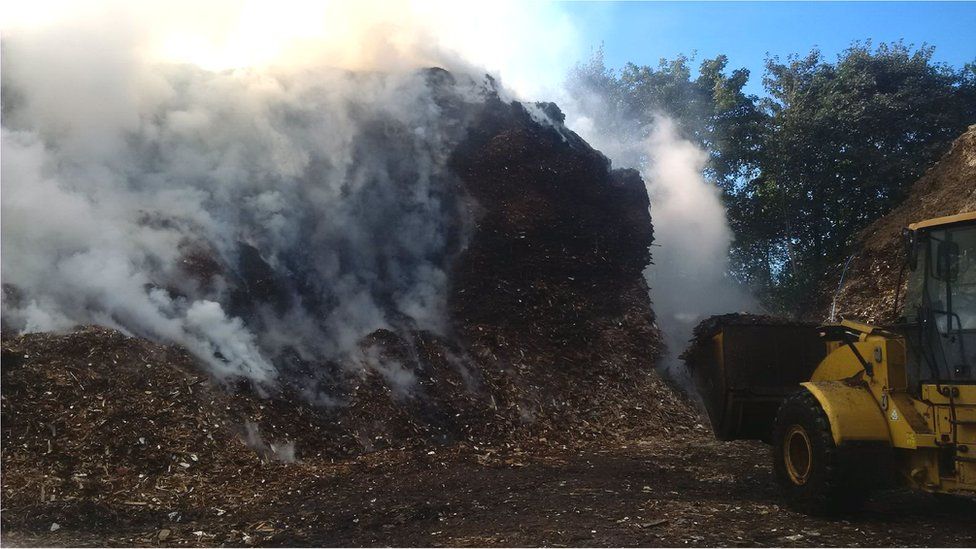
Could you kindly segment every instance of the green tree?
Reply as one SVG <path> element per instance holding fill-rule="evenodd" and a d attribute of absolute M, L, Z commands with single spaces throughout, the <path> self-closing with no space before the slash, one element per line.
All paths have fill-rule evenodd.
<path fill-rule="evenodd" d="M 733 215 L 757 216 L 736 220 L 737 235 L 742 233 L 735 252 L 739 277 L 752 282 L 764 281 L 763 295 L 779 310 L 801 310 L 823 283 L 829 269 L 845 260 L 856 233 L 899 203 L 913 183 L 976 118 L 976 88 L 969 69 L 956 70 L 932 61 L 933 47 L 913 48 L 900 43 L 882 44 L 873 49 L 870 42 L 853 44 L 831 64 L 816 49 L 804 57 L 767 59 L 764 86 L 769 96 L 760 103 L 769 120 L 758 161 L 759 174 L 740 187 L 736 199 L 747 204 L 733 208 Z M 769 257 L 764 263 L 753 256 L 758 252 Z"/>
<path fill-rule="evenodd" d="M 727 189 L 732 189 L 739 180 L 753 173 L 761 143 L 758 137 L 765 125 L 765 114 L 760 110 L 757 97 L 744 94 L 743 89 L 749 78 L 749 70 L 742 68 L 727 73 L 728 58 L 723 55 L 702 61 L 696 78 L 692 77 L 691 63 L 695 60 L 681 54 L 672 60 L 661 59 L 656 67 L 627 64 L 619 73 L 605 66 L 602 46 L 587 62 L 576 65 L 567 79 L 567 88 L 582 111 L 599 124 L 597 130 L 603 133 L 637 141 L 648 136 L 656 116 L 664 115 L 676 120 L 684 135 L 704 148 L 712 156 L 707 175 Z"/>
<path fill-rule="evenodd" d="M 802 311 L 828 279 L 828 271 L 845 260 L 857 232 L 900 202 L 910 187 L 968 125 L 976 122 L 976 61 L 958 69 L 932 61 L 934 47 L 855 43 L 830 63 L 817 49 L 804 56 L 767 59 L 763 84 L 768 96 L 761 98 L 743 92 L 750 73 L 742 68 L 729 71 L 726 56 L 703 60 L 695 77 L 686 56 L 660 60 L 656 67 L 627 64 L 619 73 L 605 66 L 602 49 L 571 72 L 567 86 L 583 111 L 600 125 L 599 130 L 630 139 L 645 138 L 657 113 L 676 119 L 685 136 L 701 145 L 711 155 L 706 175 L 723 190 L 731 226 L 735 234 L 731 275 L 752 288 L 771 310 L 788 313 Z"/>

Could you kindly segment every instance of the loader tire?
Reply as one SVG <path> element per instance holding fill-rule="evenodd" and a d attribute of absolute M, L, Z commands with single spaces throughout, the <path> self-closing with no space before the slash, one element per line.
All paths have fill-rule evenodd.
<path fill-rule="evenodd" d="M 814 396 L 804 388 L 785 399 L 776 416 L 773 433 L 773 457 L 775 475 L 790 506 L 802 512 L 817 515 L 829 515 L 852 511 L 860 508 L 866 498 L 869 487 L 859 472 L 864 468 L 857 450 L 849 448 L 840 449 L 835 445 L 827 416 Z"/>

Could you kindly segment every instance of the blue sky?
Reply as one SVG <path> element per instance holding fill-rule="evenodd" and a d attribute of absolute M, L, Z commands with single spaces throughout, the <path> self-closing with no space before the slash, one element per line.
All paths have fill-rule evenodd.
<path fill-rule="evenodd" d="M 560 5 L 574 21 L 584 43 L 584 51 L 591 51 L 603 42 L 608 65 L 617 68 L 628 62 L 655 65 L 660 57 L 671 58 L 680 53 L 690 54 L 697 50 L 697 60 L 727 54 L 730 68 L 745 67 L 752 71 L 747 91 L 762 95 L 763 62 L 767 53 L 785 58 L 790 53 L 805 53 L 817 45 L 830 60 L 855 40 L 872 39 L 874 43 L 900 40 L 918 45 L 925 43 L 935 46 L 935 60 L 959 67 L 976 59 L 976 2 L 853 2 L 845 3 L 803 2 L 572 2 Z"/>

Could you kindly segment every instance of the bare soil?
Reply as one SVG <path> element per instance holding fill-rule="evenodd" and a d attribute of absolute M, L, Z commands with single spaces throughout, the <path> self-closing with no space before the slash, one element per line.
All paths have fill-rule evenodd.
<path fill-rule="evenodd" d="M 862 513 L 836 518 L 814 518 L 788 511 L 773 485 L 767 448 L 759 444 L 719 443 L 708 439 L 703 428 L 690 433 L 569 448 L 541 443 L 531 450 L 460 445 L 434 450 L 387 450 L 336 463 L 314 460 L 290 465 L 270 464 L 241 478 L 235 490 L 204 505 L 157 505 L 141 502 L 105 503 L 77 500 L 38 503 L 4 510 L 4 545 L 91 546 L 242 546 L 792 546 L 972 546 L 976 538 L 975 507 L 968 502 L 945 503 L 926 495 L 900 491 L 884 492 L 873 498 Z M 61 529 L 49 531 L 55 522 Z"/>

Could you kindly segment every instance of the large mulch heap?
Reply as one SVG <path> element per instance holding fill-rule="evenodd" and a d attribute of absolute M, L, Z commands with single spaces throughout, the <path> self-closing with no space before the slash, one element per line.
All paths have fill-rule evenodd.
<path fill-rule="evenodd" d="M 896 295 L 900 294 L 903 300 L 907 282 L 907 271 L 898 286 L 899 273 L 905 258 L 901 232 L 908 224 L 932 218 L 957 214 L 976 210 L 976 124 L 958 138 L 947 153 L 914 184 L 907 199 L 891 212 L 873 223 L 858 235 L 854 254 L 837 297 L 837 316 L 872 323 L 888 323 L 896 321 Z M 843 268 L 840 264 L 826 281 L 809 317 L 823 320 L 829 317 L 831 306 Z"/>
<path fill-rule="evenodd" d="M 265 394 L 245 383 L 221 385 L 211 380 L 184 350 L 89 326 L 67 334 L 34 334 L 4 337 L 2 370 L 3 531 L 39 532 L 57 517 L 60 526 L 96 531 L 144 513 L 189 513 L 181 520 L 193 522 L 192 509 L 219 509 L 301 493 L 303 482 L 396 453 L 471 452 L 486 464 L 519 460 L 519 455 L 650 436 L 681 436 L 701 429 L 694 407 L 652 370 L 663 349 L 641 270 L 648 264 L 652 233 L 646 193 L 637 172 L 610 170 L 608 160 L 559 124 L 562 115 L 553 105 L 525 106 L 493 98 L 475 116 L 472 132 L 450 161 L 470 200 L 474 227 L 465 250 L 455 261 L 449 298 L 451 326 L 448 334 L 375 332 L 360 343 L 364 351 L 391 359 L 417 382 L 405 387 L 375 368 L 350 369 L 333 400 L 311 404 L 294 378 Z M 254 542 L 272 535 L 274 528 L 257 522 L 233 526 L 231 543 Z M 554 123 L 540 123 L 534 110 L 547 112 Z"/>
<path fill-rule="evenodd" d="M 342 449 L 326 416 L 314 413 L 309 407 L 284 400 L 264 400 L 248 394 L 236 394 L 212 383 L 191 357 L 179 348 L 156 344 L 99 327 L 89 327 L 66 335 L 32 334 L 3 341 L 2 402 L 3 492 L 6 524 L 21 506 L 72 499 L 125 502 L 139 507 L 177 498 L 193 504 L 233 485 L 236 477 L 252 474 L 269 462 L 293 460 L 292 447 L 320 453 L 334 453 Z"/>
<path fill-rule="evenodd" d="M 272 508 L 277 500 L 295 501 L 308 481 L 331 478 L 348 469 L 414 456 L 459 454 L 486 466 L 517 466 L 526 456 L 606 444 L 609 440 L 632 440 L 654 435 L 680 436 L 695 432 L 697 420 L 684 400 L 651 371 L 617 379 L 606 373 L 578 377 L 576 384 L 535 375 L 517 379 L 518 370 L 487 376 L 481 392 L 464 391 L 449 402 L 462 414 L 462 428 L 445 432 L 437 417 L 421 413 L 437 406 L 415 398 L 395 396 L 378 377 L 363 380 L 364 390 L 335 408 L 313 408 L 301 399 L 278 395 L 263 399 L 249 391 L 235 392 L 210 381 L 186 352 L 95 326 L 64 335 L 32 334 L 3 341 L 2 400 L 3 532 L 46 534 L 51 525 L 101 536 L 129 523 L 170 523 L 195 532 L 194 521 L 225 509 Z M 225 525 L 231 544 L 273 542 L 278 531 L 271 520 Z M 124 538 L 124 544 L 157 542 Z M 187 536 L 180 543 L 206 541 Z"/>

